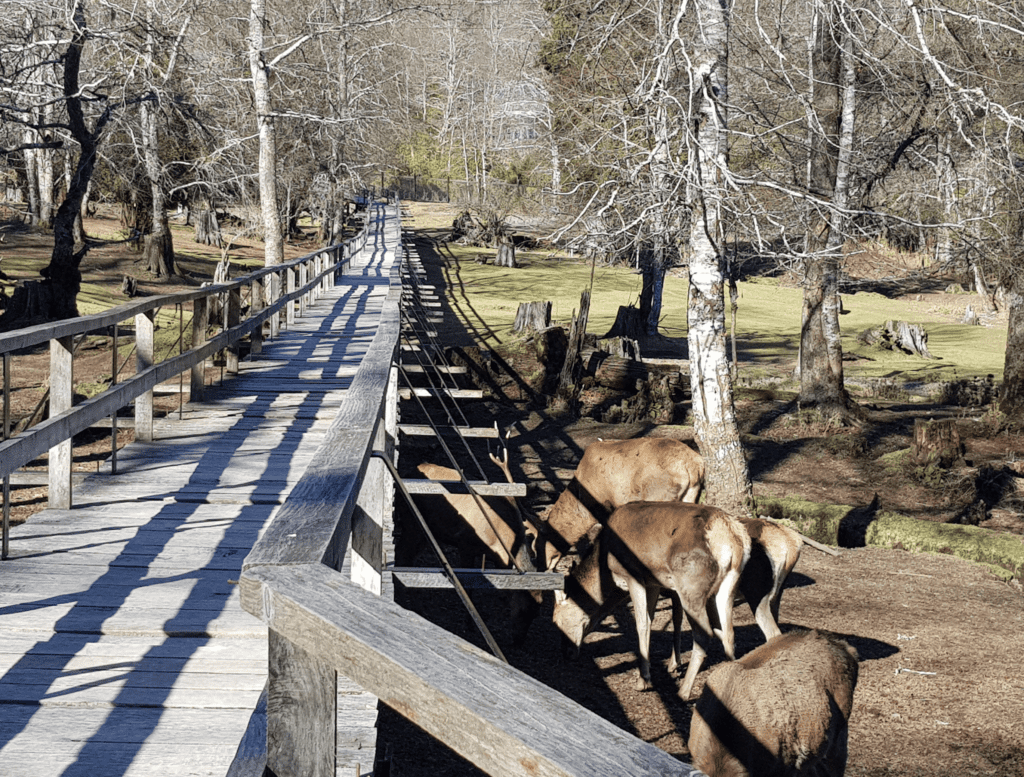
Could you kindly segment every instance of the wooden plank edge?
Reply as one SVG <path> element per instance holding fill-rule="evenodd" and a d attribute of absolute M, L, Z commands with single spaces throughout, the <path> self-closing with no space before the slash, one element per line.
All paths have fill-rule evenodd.
<path fill-rule="evenodd" d="M 415 495 L 422 494 L 464 494 L 469 493 L 469 489 L 460 481 L 445 481 L 408 478 L 403 478 L 403 482 L 410 493 Z M 526 485 L 521 483 L 489 483 L 481 481 L 469 481 L 470 487 L 477 493 L 484 496 L 507 496 L 526 497 Z"/>
<path fill-rule="evenodd" d="M 535 679 L 412 612 L 360 588 L 324 565 L 262 565 L 249 567 L 241 578 L 243 608 L 264 620 L 270 629 L 347 677 L 489 774 L 529 774 L 535 777 L 696 777 L 702 773 L 662 750 L 630 734 Z M 268 726 L 273 726 L 273 702 L 268 708 Z"/>
<path fill-rule="evenodd" d="M 478 569 L 454 569 L 455 574 L 466 589 L 515 590 L 563 590 L 565 577 L 562 573 L 532 572 L 520 573 L 514 570 Z M 443 569 L 438 568 L 397 567 L 390 567 L 389 570 L 397 581 L 410 588 L 454 588 Z"/>

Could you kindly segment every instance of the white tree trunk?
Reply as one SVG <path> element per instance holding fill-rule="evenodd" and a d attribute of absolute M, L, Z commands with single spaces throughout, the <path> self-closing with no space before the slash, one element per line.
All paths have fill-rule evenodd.
<path fill-rule="evenodd" d="M 741 445 L 735 413 L 732 382 L 726 344 L 723 250 L 721 220 L 721 175 L 727 163 L 726 110 L 729 4 L 718 0 L 698 0 L 697 7 L 701 43 L 691 57 L 692 74 L 699 80 L 693 87 L 699 91 L 696 141 L 690 153 L 691 191 L 696 195 L 690 237 L 691 255 L 689 265 L 688 336 L 695 435 L 706 466 L 707 502 L 729 511 L 749 513 L 752 492 L 746 460 Z"/>
<path fill-rule="evenodd" d="M 253 86 L 259 142 L 259 159 L 258 172 L 261 214 L 264 232 L 265 256 L 265 266 L 277 265 L 283 261 L 283 247 L 281 223 L 277 200 L 276 155 L 276 130 L 270 92 L 270 72 L 267 65 L 264 38 L 264 27 L 266 19 L 266 0 L 251 0 L 249 24 L 249 57 Z M 276 299 L 280 290 L 274 290 L 272 299 Z"/>

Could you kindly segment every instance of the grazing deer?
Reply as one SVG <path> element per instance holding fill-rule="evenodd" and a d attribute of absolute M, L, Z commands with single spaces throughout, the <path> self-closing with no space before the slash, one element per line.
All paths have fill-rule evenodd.
<path fill-rule="evenodd" d="M 740 522 L 752 540 L 750 558 L 742 572 L 738 587 L 739 591 L 748 604 L 759 627 L 767 640 L 782 634 L 778 624 L 779 606 L 785 581 L 799 559 L 804 539 L 799 533 L 790 528 L 762 518 L 740 517 Z"/>
<path fill-rule="evenodd" d="M 633 501 L 696 502 L 700 495 L 704 476 L 704 460 L 685 443 L 669 438 L 640 438 L 628 440 L 596 441 L 587 447 L 570 483 L 553 506 L 538 538 L 537 558 L 548 570 L 552 570 L 563 555 L 598 524 L 602 524 L 616 508 Z"/>
<path fill-rule="evenodd" d="M 711 777 L 749 777 L 753 775 L 776 775 L 780 777 L 842 777 L 846 768 L 848 724 L 858 673 L 857 651 L 835 636 L 816 631 L 797 630 L 775 638 L 738 660 L 713 668 L 692 716 L 688 746 L 694 766 Z"/>
<path fill-rule="evenodd" d="M 564 592 L 556 591 L 553 621 L 577 651 L 586 635 L 628 596 L 632 602 L 639 641 L 639 667 L 638 690 L 651 688 L 649 649 L 651 624 L 660 592 L 666 588 L 673 597 L 675 636 L 670 672 L 681 664 L 681 640 L 682 612 L 688 617 L 694 639 L 691 659 L 678 693 L 684 699 L 688 699 L 714 633 L 720 638 L 730 659 L 735 656 L 732 623 L 732 605 L 741 571 L 750 554 L 750 537 L 737 520 L 717 508 L 674 502 L 634 502 L 615 509 L 595 538 L 591 549 L 567 576 Z M 721 628 L 714 632 L 707 611 L 713 600 Z"/>

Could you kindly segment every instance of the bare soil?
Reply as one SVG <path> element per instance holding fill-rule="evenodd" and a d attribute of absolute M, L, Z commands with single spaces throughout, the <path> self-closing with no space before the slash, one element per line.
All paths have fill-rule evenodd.
<path fill-rule="evenodd" d="M 842 634 L 861 654 L 860 677 L 851 721 L 849 775 L 937 777 L 954 774 L 1018 777 L 1024 773 L 1024 688 L 1019 666 L 1024 650 L 1024 601 L 1019 584 L 1000 582 L 978 566 L 956 558 L 873 548 L 848 548 L 836 559 L 806 548 L 782 599 L 781 624 L 823 628 Z M 737 404 L 756 493 L 797 496 L 819 502 L 866 506 L 876 495 L 882 507 L 932 521 L 974 519 L 993 530 L 1023 533 L 1019 488 L 1024 442 L 1021 432 L 993 425 L 985 407 L 913 404 L 901 399 L 866 398 L 863 427 L 832 429 L 795 410 L 790 397 L 768 389 L 740 391 Z M 685 760 L 691 706 L 675 697 L 675 679 L 663 668 L 670 651 L 667 603 L 662 601 L 652 645 L 655 690 L 634 691 L 636 638 L 631 615 L 623 609 L 588 638 L 580 661 L 563 661 L 548 602 L 523 649 L 513 648 L 507 631 L 506 602 L 500 595 L 474 596 L 511 663 L 625 729 Z M 508 401 L 476 406 L 474 422 L 516 427 L 513 468 L 530 486 L 528 504 L 542 515 L 569 477 L 585 446 L 596 437 L 627 437 L 652 432 L 645 424 L 611 426 L 566 418 L 544 408 Z M 147 293 L 171 292 L 210 279 L 219 251 L 192 243 L 189 231 L 175 234 L 178 248 L 206 258 L 183 260 L 184 280 L 161 284 L 141 273 L 137 255 L 122 245 L 96 249 L 85 259 L 85 278 L 120 288 L 122 274 L 134 275 Z M 392 752 L 392 775 L 477 775 L 473 767 L 392 712 L 382 711 L 381 740 Z M 882 456 L 909 446 L 915 417 L 955 417 L 966 448 L 964 465 L 946 473 L 920 473 L 887 466 Z M 15 357 L 12 415 L 15 421 L 31 412 L 43 394 L 49 356 L 43 351 Z M 433 592 L 399 591 L 399 602 L 482 646 L 454 598 Z M 76 381 L 87 384 L 110 372 L 110 348 L 99 342 L 86 344 L 75 359 Z M 93 470 L 109 453 L 109 433 L 92 430 L 75 441 L 75 469 Z M 51 245 L 46 237 L 15 229 L 7 234 L 4 256 L 32 256 L 45 266 Z M 16 522 L 45 507 L 45 488 L 13 488 L 13 517 Z M 737 609 L 737 644 L 741 655 L 764 641 L 747 608 Z M 114 231 L 117 222 L 109 216 L 85 227 L 92 234 Z M 441 262 L 425 241 L 419 254 L 428 264 Z M 691 430 L 677 425 L 656 432 L 687 438 Z M 174 412 L 179 397 L 164 397 L 159 411 Z M 238 250 L 260 255 L 260 244 L 246 242 Z M 294 257 L 313 249 L 310 244 L 289 246 Z M 709 657 L 707 669 L 726 659 L 720 650 Z M 131 441 L 131 429 L 120 432 L 118 445 Z M 410 445 L 406 462 L 425 452 Z M 465 333 L 447 332 L 453 343 Z"/>

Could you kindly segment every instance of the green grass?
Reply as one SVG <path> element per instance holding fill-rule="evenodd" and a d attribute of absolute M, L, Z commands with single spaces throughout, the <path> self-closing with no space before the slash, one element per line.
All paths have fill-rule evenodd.
<path fill-rule="evenodd" d="M 924 521 L 896 513 L 879 512 L 866 527 L 865 543 L 870 546 L 903 549 L 909 551 L 952 555 L 984 566 L 1002 580 L 1024 579 L 1024 538 L 1011 534 L 997 533 L 979 527 Z M 813 539 L 837 546 L 840 523 L 855 509 L 849 506 L 818 504 L 794 498 L 761 497 L 757 501 L 758 512 L 780 519 Z"/>
<path fill-rule="evenodd" d="M 889 299 L 876 293 L 861 292 L 842 296 L 847 312 L 841 318 L 844 351 L 867 358 L 844 365 L 847 376 L 869 378 L 896 377 L 902 380 L 935 381 L 990 374 L 1000 381 L 1005 357 L 1006 327 L 967 326 L 948 322 L 939 310 L 928 310 L 928 304 Z M 478 318 L 488 323 L 499 339 L 508 340 L 519 302 L 551 301 L 554 322 L 566 324 L 579 306 L 580 294 L 591 286 L 591 266 L 579 260 L 552 258 L 548 253 L 520 251 L 517 256 L 524 265 L 514 270 L 475 263 L 479 254 L 493 256 L 494 250 L 466 248 L 452 244 L 448 247 L 460 258 L 461 289 Z M 741 282 L 737 321 L 740 360 L 765 365 L 796 361 L 802 300 L 801 289 L 780 286 L 773 278 Z M 602 336 L 611 327 L 619 306 L 637 303 L 642 278 L 626 267 L 599 267 L 595 268 L 588 331 Z M 891 319 L 923 324 L 929 336 L 928 347 L 936 359 L 931 360 L 864 346 L 857 341 L 858 333 Z M 673 337 L 685 337 L 687 284 L 685 277 L 669 276 L 665 286 L 660 333 Z"/>

